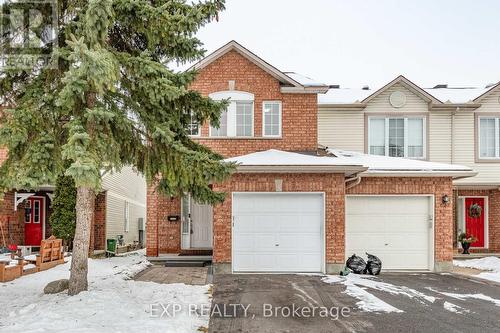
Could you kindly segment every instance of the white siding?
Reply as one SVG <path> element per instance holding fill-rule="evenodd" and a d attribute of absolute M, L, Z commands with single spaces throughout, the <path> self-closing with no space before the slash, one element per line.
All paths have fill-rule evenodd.
<path fill-rule="evenodd" d="M 396 84 L 383 92 L 375 98 L 369 102 L 367 106 L 364 110 L 364 112 L 369 113 L 385 113 L 390 112 L 405 113 L 410 113 L 414 112 L 419 113 L 424 113 L 428 112 L 428 105 L 426 101 L 416 94 L 407 88 L 402 84 Z M 391 94 L 396 91 L 402 91 L 406 96 L 406 103 L 403 107 L 399 108 L 394 108 L 390 103 L 389 99 Z"/>
<path fill-rule="evenodd" d="M 456 181 L 457 184 L 469 184 L 473 183 L 486 184 L 496 184 L 500 183 L 500 163 L 475 163 L 475 143 L 477 139 L 475 136 L 475 115 L 471 112 L 463 113 L 456 117 L 459 125 L 455 135 L 455 150 L 457 157 L 454 163 L 467 165 L 471 167 L 480 174 L 474 177 Z M 500 89 L 480 101 L 481 107 L 475 110 L 475 114 L 488 113 L 498 113 L 500 116 Z"/>
<path fill-rule="evenodd" d="M 110 238 L 114 239 L 119 235 L 123 235 L 125 244 L 132 243 L 139 240 L 138 223 L 138 218 L 143 218 L 145 223 L 146 213 L 146 183 L 144 177 L 136 172 L 130 167 L 125 167 L 118 172 L 105 175 L 103 179 L 103 189 L 107 191 L 106 200 L 106 239 Z M 129 202 L 129 231 L 125 233 L 125 202 Z"/>
<path fill-rule="evenodd" d="M 446 163 L 450 163 L 452 158 L 451 149 L 451 113 L 438 111 L 429 113 L 429 119 L 428 138 L 429 142 L 428 146 L 429 152 L 429 160 L 432 161 Z"/>
<path fill-rule="evenodd" d="M 320 107 L 318 115 L 318 132 L 319 144 L 332 148 L 363 152 L 364 152 L 364 115 L 362 111 L 356 111 L 346 110 L 346 111 L 321 108 Z"/>

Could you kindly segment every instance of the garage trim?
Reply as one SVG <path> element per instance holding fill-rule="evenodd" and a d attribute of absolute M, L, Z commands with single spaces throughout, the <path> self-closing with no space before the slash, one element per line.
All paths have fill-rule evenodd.
<path fill-rule="evenodd" d="M 319 192 L 250 192 L 243 192 L 232 192 L 231 195 L 231 272 L 234 274 L 283 274 L 283 272 L 240 272 L 234 270 L 234 248 L 235 250 L 234 241 L 234 199 L 235 195 L 243 194 L 270 195 L 270 194 L 277 195 L 302 195 L 306 194 L 315 195 L 321 195 L 322 200 L 321 223 L 321 231 L 322 233 L 321 238 L 322 242 L 321 251 L 322 256 L 321 261 L 321 273 L 326 273 L 326 218 L 325 214 L 326 210 L 325 204 L 326 204 L 325 196 L 326 198 L 325 192 L 317 191 Z"/>
<path fill-rule="evenodd" d="M 432 227 L 429 233 L 429 269 L 425 271 L 435 271 L 435 207 L 435 194 L 348 194 L 350 195 L 345 194 L 346 202 L 348 197 L 428 197 L 430 201 L 430 214 L 429 214 L 432 219 Z M 347 210 L 345 210 L 344 223 L 344 230 L 347 223 Z M 344 252 L 346 248 L 346 243 L 347 233 L 344 233 Z M 408 269 L 408 271 L 416 272 L 414 270 Z M 344 253 L 344 257 L 346 257 L 347 253 Z"/>

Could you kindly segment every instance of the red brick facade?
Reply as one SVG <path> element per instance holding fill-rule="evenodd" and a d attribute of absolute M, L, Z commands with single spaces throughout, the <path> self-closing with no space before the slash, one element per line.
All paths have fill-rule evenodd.
<path fill-rule="evenodd" d="M 96 197 L 94 211 L 94 220 L 91 228 L 90 239 L 89 251 L 92 252 L 92 250 L 105 250 L 106 236 L 106 192 L 100 192 Z"/>
<path fill-rule="evenodd" d="M 317 94 L 281 94 L 279 81 L 246 58 L 235 51 L 230 51 L 201 70 L 191 88 L 206 96 L 211 93 L 229 90 L 229 81 L 235 81 L 235 90 L 253 93 L 255 97 L 254 104 L 254 138 L 217 138 L 209 137 L 209 124 L 203 124 L 201 131 L 201 138 L 196 140 L 227 157 L 242 155 L 257 151 L 267 150 L 272 148 L 288 151 L 316 151 L 317 144 Z M 282 138 L 262 138 L 262 101 L 282 101 Z"/>
<path fill-rule="evenodd" d="M 487 197 L 488 225 L 488 248 L 482 249 L 474 249 L 471 251 L 478 252 L 500 252 L 500 192 L 498 189 L 488 190 L 467 190 L 461 189 L 456 191 L 457 197 L 462 196 L 482 196 Z"/>
<path fill-rule="evenodd" d="M 345 194 L 427 194 L 435 196 L 435 255 L 436 263 L 451 262 L 453 254 L 453 204 L 444 205 L 441 201 L 443 194 L 453 198 L 452 178 L 364 178 L 360 184 L 345 193 L 344 174 L 323 174 L 305 173 L 281 174 L 265 173 L 251 174 L 237 173 L 223 183 L 214 185 L 214 190 L 228 193 L 225 202 L 213 207 L 213 261 L 217 264 L 229 264 L 231 260 L 231 229 L 232 211 L 231 192 L 275 192 L 275 179 L 282 179 L 282 192 L 325 192 L 326 254 L 326 264 L 341 265 L 345 259 Z M 214 92 L 229 90 L 229 81 L 234 81 L 234 90 L 254 93 L 254 137 L 242 139 L 228 138 L 209 138 L 209 124 L 202 125 L 201 136 L 197 140 L 227 157 L 236 156 L 269 149 L 277 149 L 287 151 L 314 151 L 317 147 L 317 94 L 283 94 L 280 90 L 280 83 L 276 79 L 235 51 L 230 51 L 202 69 L 192 87 L 206 96 Z M 165 253 L 178 253 L 181 249 L 181 221 L 169 222 L 167 216 L 181 214 L 180 199 L 161 196 L 151 186 L 148 190 L 147 203 L 147 255 L 156 256 Z M 282 104 L 282 138 L 274 139 L 262 138 L 262 103 L 266 100 L 280 100 Z"/>

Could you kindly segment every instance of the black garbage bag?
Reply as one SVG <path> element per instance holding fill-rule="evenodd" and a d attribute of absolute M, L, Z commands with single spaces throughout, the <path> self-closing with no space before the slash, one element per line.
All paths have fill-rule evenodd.
<path fill-rule="evenodd" d="M 374 275 L 379 275 L 382 268 L 382 263 L 380 259 L 377 256 L 366 253 L 368 257 L 368 261 L 366 265 L 366 269 L 369 274 Z"/>
<path fill-rule="evenodd" d="M 365 272 L 366 268 L 366 264 L 365 260 L 361 257 L 357 256 L 354 253 L 352 256 L 347 259 L 346 264 L 347 267 L 356 274 L 362 274 Z"/>

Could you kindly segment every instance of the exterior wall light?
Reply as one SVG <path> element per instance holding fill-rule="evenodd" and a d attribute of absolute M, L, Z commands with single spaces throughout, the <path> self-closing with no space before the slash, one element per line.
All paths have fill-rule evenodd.
<path fill-rule="evenodd" d="M 450 199 L 448 195 L 446 194 L 442 196 L 442 202 L 445 206 L 446 205 L 450 202 Z"/>

